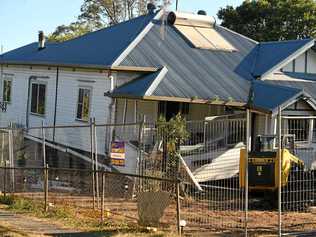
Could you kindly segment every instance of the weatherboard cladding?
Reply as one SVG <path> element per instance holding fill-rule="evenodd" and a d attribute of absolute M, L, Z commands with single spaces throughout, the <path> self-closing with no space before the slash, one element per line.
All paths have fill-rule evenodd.
<path fill-rule="evenodd" d="M 20 62 L 33 64 L 38 63 L 38 64 L 77 65 L 90 65 L 107 66 L 111 65 L 137 36 L 148 24 L 155 16 L 155 14 L 149 14 L 125 22 L 90 33 L 72 40 L 67 41 L 60 43 L 46 43 L 46 49 L 38 50 L 38 43 L 33 43 L 11 51 L 0 56 L 0 63 Z"/>
<path fill-rule="evenodd" d="M 121 64 L 124 66 L 144 66 L 159 67 L 166 66 L 168 69 L 168 73 L 153 93 L 154 96 L 161 96 L 185 98 L 191 98 L 196 97 L 200 99 L 209 99 L 218 98 L 224 100 L 231 100 L 242 102 L 247 102 L 250 85 L 249 81 L 245 80 L 233 71 L 242 60 L 256 45 L 253 41 L 247 39 L 237 34 L 231 32 L 221 27 L 216 27 L 217 31 L 239 51 L 235 52 L 213 51 L 212 50 L 198 49 L 192 47 L 173 26 L 166 25 L 164 28 L 164 37 L 161 33 L 161 21 L 155 21 L 154 25 L 144 38 L 132 51 Z"/>

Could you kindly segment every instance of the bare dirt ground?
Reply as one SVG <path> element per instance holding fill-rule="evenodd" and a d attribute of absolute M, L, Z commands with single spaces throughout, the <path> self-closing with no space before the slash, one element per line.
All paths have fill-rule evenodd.
<path fill-rule="evenodd" d="M 210 210 L 206 204 L 200 204 L 193 205 L 183 205 L 181 208 L 181 219 L 187 220 L 187 225 L 184 229 L 186 236 L 225 236 L 232 237 L 244 236 L 243 231 L 245 225 L 244 220 L 245 212 L 238 210 L 225 211 L 219 210 Z M 126 226 L 138 226 L 138 213 L 136 200 L 117 198 L 105 198 L 105 220 L 111 229 L 123 228 Z M 87 221 L 93 221 L 100 220 L 101 213 L 96 205 L 96 210 L 93 210 L 93 206 L 92 197 L 86 196 L 70 195 L 50 193 L 48 198 L 51 205 L 59 205 L 68 207 L 74 210 L 78 218 L 83 218 Z M 278 228 L 278 213 L 275 211 L 249 211 L 249 220 L 248 224 L 249 236 L 276 236 Z M 301 213 L 290 212 L 282 214 L 283 229 L 285 233 L 308 232 L 316 230 L 316 214 L 309 212 Z M 173 201 L 166 210 L 158 229 L 168 232 L 175 232 L 176 228 L 176 207 Z M 42 200 L 42 195 L 29 195 L 24 193 L 23 196 L 30 196 L 34 199 Z M 292 234 L 287 236 L 316 236 L 316 234 L 306 235 L 296 235 Z"/>

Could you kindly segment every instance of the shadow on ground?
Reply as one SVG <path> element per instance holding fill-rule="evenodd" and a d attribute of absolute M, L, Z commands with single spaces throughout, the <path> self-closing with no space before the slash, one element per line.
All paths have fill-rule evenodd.
<path fill-rule="evenodd" d="M 55 234 L 51 234 L 48 236 L 59 237 L 111 237 L 118 233 L 109 232 L 105 232 L 99 231 L 101 232 L 85 232 L 67 233 Z"/>

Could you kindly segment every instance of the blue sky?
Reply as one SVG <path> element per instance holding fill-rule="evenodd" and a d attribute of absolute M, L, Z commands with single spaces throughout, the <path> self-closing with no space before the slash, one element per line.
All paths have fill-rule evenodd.
<path fill-rule="evenodd" d="M 84 0 L 0 0 L 0 51 L 3 45 L 4 52 L 24 45 L 37 40 L 37 35 L 39 30 L 43 30 L 47 34 L 53 31 L 58 25 L 67 24 L 75 20 L 80 11 L 80 7 L 83 1 Z M 179 10 L 195 12 L 200 9 L 203 9 L 207 11 L 209 15 L 215 16 L 220 7 L 224 7 L 228 5 L 238 6 L 243 0 L 179 0 Z M 174 10 L 174 6 L 172 6 L 170 10 Z"/>

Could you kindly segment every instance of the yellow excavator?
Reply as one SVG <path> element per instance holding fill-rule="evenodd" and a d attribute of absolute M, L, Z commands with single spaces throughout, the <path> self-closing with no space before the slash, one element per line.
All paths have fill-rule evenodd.
<path fill-rule="evenodd" d="M 249 193 L 263 193 L 265 197 L 269 197 L 274 204 L 276 203 L 277 192 L 279 185 L 279 157 L 278 150 L 275 145 L 276 143 L 276 136 L 266 135 L 259 135 L 255 141 L 255 147 L 252 151 L 248 153 L 248 181 Z M 304 174 L 304 162 L 295 155 L 295 151 L 294 136 L 289 135 L 282 137 L 282 142 L 281 157 L 282 161 L 281 174 L 281 187 L 285 188 L 294 182 L 296 186 L 300 181 L 295 181 L 296 177 L 290 177 L 299 171 Z M 239 179 L 240 187 L 245 188 L 245 179 L 246 149 L 241 149 L 240 154 L 240 166 Z M 311 202 L 309 195 L 300 195 L 304 198 L 303 202 Z M 299 183 L 299 187 L 305 184 L 303 183 Z M 292 182 L 288 182 L 290 178 Z M 297 172 L 292 172 L 294 170 Z"/>
<path fill-rule="evenodd" d="M 275 147 L 276 137 L 267 135 L 263 136 L 261 135 L 256 138 L 256 142 L 254 151 L 248 153 L 248 181 L 250 191 L 261 190 L 268 190 L 273 191 L 278 189 L 279 185 L 279 157 L 277 149 L 273 148 Z M 288 178 L 290 174 L 292 166 L 296 166 L 303 169 L 304 165 L 304 162 L 294 155 L 294 139 L 288 139 L 292 137 L 282 138 L 288 140 L 286 148 L 281 148 L 282 165 L 281 174 L 282 178 L 281 180 L 282 186 L 286 186 L 288 182 Z M 240 158 L 240 186 L 245 188 L 245 172 L 246 154 L 246 149 L 241 149 Z"/>

